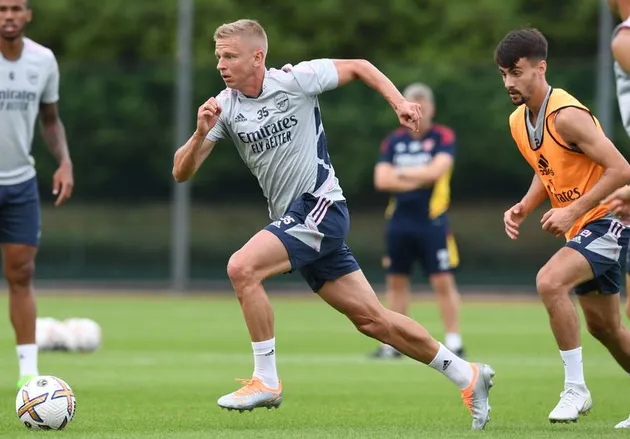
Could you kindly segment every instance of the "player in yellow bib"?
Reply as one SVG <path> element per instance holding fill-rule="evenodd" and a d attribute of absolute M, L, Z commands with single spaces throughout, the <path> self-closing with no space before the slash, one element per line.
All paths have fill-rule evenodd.
<path fill-rule="evenodd" d="M 557 237 L 565 237 L 567 242 L 540 270 L 536 279 L 537 290 L 548 312 L 550 323 L 565 367 L 565 383 L 559 402 L 549 415 L 550 422 L 572 422 L 591 409 L 592 399 L 584 379 L 578 315 L 569 295 L 572 291 L 577 294 L 590 333 L 604 345 L 626 372 L 630 372 L 630 331 L 621 324 L 618 294 L 622 277 L 621 261 L 625 258 L 630 232 L 600 201 L 630 180 L 630 165 L 605 135 L 594 115 L 580 102 L 564 90 L 552 88 L 546 81 L 547 40 L 537 29 L 522 29 L 509 32 L 496 48 L 495 57 L 506 89 L 516 109 L 509 118 L 511 132 L 520 152 L 535 172 L 530 188 L 522 200 L 505 212 L 504 219 L 506 233 L 512 239 L 518 239 L 520 226 L 528 214 L 548 198 L 553 208 L 544 214 L 540 222 L 543 230 Z"/>

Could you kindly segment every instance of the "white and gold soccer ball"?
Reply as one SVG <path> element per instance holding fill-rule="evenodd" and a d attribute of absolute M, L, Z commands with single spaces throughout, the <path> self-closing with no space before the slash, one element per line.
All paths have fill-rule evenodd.
<path fill-rule="evenodd" d="M 38 376 L 31 379 L 22 386 L 18 392 L 16 399 L 16 410 L 18 418 L 28 429 L 59 430 L 64 429 L 74 418 L 76 407 L 76 400 L 73 392 L 69 385 L 61 379 L 53 376 Z"/>
<path fill-rule="evenodd" d="M 101 343 L 101 329 L 98 323 L 91 319 L 87 318 L 68 318 L 63 323 L 66 335 L 66 348 L 71 351 L 90 352 L 97 350 Z"/>
<path fill-rule="evenodd" d="M 62 350 L 66 350 L 69 336 L 68 331 L 63 323 L 63 322 L 51 317 L 38 317 L 36 321 L 36 342 L 40 351 Z"/>

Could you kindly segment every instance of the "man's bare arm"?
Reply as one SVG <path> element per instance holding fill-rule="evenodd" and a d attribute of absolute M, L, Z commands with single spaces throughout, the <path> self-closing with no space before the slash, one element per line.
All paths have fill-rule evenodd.
<path fill-rule="evenodd" d="M 396 168 L 391 163 L 383 162 L 377 164 L 374 171 L 374 185 L 377 190 L 383 192 L 388 192 L 392 193 L 399 192 L 406 192 L 417 189 L 421 186 L 418 183 L 410 180 L 406 180 L 397 175 Z"/>
<path fill-rule="evenodd" d="M 521 201 L 525 215 L 529 215 L 535 209 L 548 198 L 548 194 L 545 188 L 543 183 L 538 175 L 534 174 L 532 181 L 529 188 L 527 192 Z"/>
<path fill-rule="evenodd" d="M 453 167 L 454 160 L 452 155 L 447 153 L 442 152 L 437 154 L 428 165 L 418 166 L 400 169 L 399 176 L 403 179 L 415 183 L 420 186 L 429 186 L 435 183 Z"/>
<path fill-rule="evenodd" d="M 561 109 L 555 119 L 556 130 L 567 145 L 575 145 L 586 155 L 604 168 L 605 172 L 592 188 L 572 203 L 570 207 L 578 218 L 600 203 L 600 201 L 622 186 L 630 182 L 630 165 L 623 156 L 601 130 L 597 128 L 591 115 L 584 110 L 573 107 Z"/>
<path fill-rule="evenodd" d="M 206 159 L 212 151 L 216 143 L 209 140 L 195 132 L 188 141 L 188 142 L 177 150 L 174 157 L 174 164 L 172 172 L 174 179 L 178 182 L 183 182 L 189 180 L 197 172 L 201 165 Z"/>

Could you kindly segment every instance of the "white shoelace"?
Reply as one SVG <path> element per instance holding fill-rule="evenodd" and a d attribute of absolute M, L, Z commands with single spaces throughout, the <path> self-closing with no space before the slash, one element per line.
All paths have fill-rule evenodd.
<path fill-rule="evenodd" d="M 563 391 L 560 395 L 561 399 L 558 406 L 563 407 L 577 407 L 581 410 L 580 404 L 580 400 L 584 397 L 575 390 L 570 388 Z"/>

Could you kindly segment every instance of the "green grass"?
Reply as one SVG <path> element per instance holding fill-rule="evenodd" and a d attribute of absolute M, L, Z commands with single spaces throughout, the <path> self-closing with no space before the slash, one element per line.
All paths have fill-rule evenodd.
<path fill-rule="evenodd" d="M 12 438 L 60 435 L 79 438 L 378 438 L 418 437 L 435 438 L 483 437 L 494 438 L 590 438 L 621 437 L 628 432 L 613 430 L 613 425 L 630 414 L 630 379 L 590 337 L 584 336 L 585 372 L 594 400 L 593 414 L 572 425 L 550 425 L 546 419 L 562 388 L 563 368 L 541 305 L 534 303 L 491 304 L 471 303 L 464 306 L 463 323 L 466 345 L 474 360 L 489 362 L 497 372 L 491 398 L 493 417 L 485 432 L 470 432 L 470 417 L 460 402 L 458 390 L 437 372 L 407 359 L 395 362 L 376 362 L 365 359 L 365 354 L 375 348 L 375 343 L 356 332 L 350 323 L 319 300 L 272 297 L 276 312 L 278 365 L 285 390 L 283 406 L 277 411 L 260 410 L 244 414 L 222 411 L 216 405 L 216 398 L 237 388 L 234 378 L 250 376 L 252 369 L 251 347 L 237 302 L 231 298 L 201 297 L 180 299 L 150 296 L 42 296 L 39 300 L 39 315 L 60 318 L 78 316 L 95 318 L 102 326 L 105 342 L 100 350 L 91 354 L 41 353 L 40 372 L 61 377 L 72 386 L 78 400 L 75 419 L 64 432 L 29 432 L 19 423 L 14 410 L 16 369 L 10 324 L 4 316 L 0 345 L 4 359 L 0 364 L 0 437 Z M 415 305 L 412 314 L 439 338 L 442 333 L 436 308 L 432 303 L 421 302 Z M 2 295 L 0 307 L 6 306 L 6 297 Z"/>

